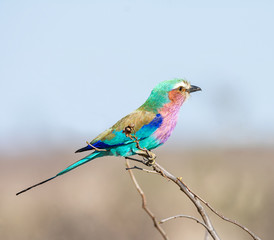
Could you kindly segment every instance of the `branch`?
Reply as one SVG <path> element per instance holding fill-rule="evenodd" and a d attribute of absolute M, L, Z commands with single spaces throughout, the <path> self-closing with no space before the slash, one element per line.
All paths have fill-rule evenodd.
<path fill-rule="evenodd" d="M 245 231 L 255 240 L 262 240 L 252 232 L 249 229 L 235 221 L 228 218 L 219 213 L 208 203 L 192 191 L 183 183 L 182 178 L 177 178 L 170 173 L 157 163 L 155 161 L 156 155 L 150 151 L 145 148 L 141 148 L 138 139 L 135 134 L 134 129 L 134 123 L 125 128 L 124 132 L 126 136 L 133 140 L 136 144 L 136 147 L 140 150 L 135 153 L 143 157 L 143 160 L 136 159 L 131 157 L 126 157 L 126 162 L 131 176 L 134 182 L 137 189 L 141 195 L 143 200 L 143 207 L 151 217 L 153 220 L 156 228 L 158 229 L 156 226 L 155 217 L 149 213 L 152 213 L 146 208 L 146 204 L 145 197 L 143 192 L 140 188 L 133 174 L 132 169 L 136 169 L 145 171 L 149 173 L 155 173 L 155 172 L 160 174 L 167 179 L 169 179 L 179 186 L 180 190 L 184 192 L 193 203 L 196 207 L 204 222 L 204 223 L 193 217 L 185 215 L 179 215 L 189 218 L 193 219 L 204 226 L 213 239 L 219 240 L 220 239 L 215 230 L 206 212 L 201 203 L 201 202 L 205 204 L 210 210 L 222 219 L 231 223 L 239 227 Z M 130 168 L 129 165 L 128 159 L 135 161 L 140 162 L 148 166 L 152 166 L 154 171 L 151 171 L 137 167 Z M 208 239 L 208 234 L 206 234 L 204 239 Z M 177 216 L 169 218 L 170 219 L 177 218 L 175 217 Z"/>
<path fill-rule="evenodd" d="M 158 172 L 164 177 L 171 180 L 177 184 L 180 188 L 190 199 L 194 204 L 202 217 L 205 225 L 207 226 L 207 230 L 214 240 L 220 240 L 209 218 L 200 202 L 195 196 L 195 195 L 188 190 L 185 185 L 181 182 L 174 176 L 168 172 L 158 164 L 155 161 L 156 155 L 150 151 L 145 148 L 141 148 L 139 141 L 135 134 L 135 128 L 134 124 L 129 124 L 123 131 L 124 134 L 136 143 L 136 147 L 140 150 L 135 153 L 143 157 L 143 159 L 147 160 L 144 164 L 148 165 L 153 167 L 154 171 Z M 156 221 L 154 216 L 146 207 L 146 201 L 145 196 L 143 192 L 140 188 L 136 180 L 130 167 L 128 159 L 136 161 L 140 161 L 138 159 L 126 157 L 126 164 L 131 177 L 134 182 L 137 189 L 142 197 L 143 207 L 153 220 L 154 221 L 154 225 L 161 233 L 163 237 L 167 237 L 160 229 L 160 227 Z"/>
<path fill-rule="evenodd" d="M 204 227 L 209 231 L 210 231 L 210 230 L 207 225 L 202 222 L 196 218 L 192 216 L 186 215 L 181 214 L 183 215 L 178 215 L 174 216 L 164 219 L 159 222 L 161 224 L 167 221 L 178 218 L 186 218 L 191 219 L 202 225 Z"/>
<path fill-rule="evenodd" d="M 149 173 L 151 173 L 161 175 L 157 172 L 152 170 L 145 169 L 140 167 L 134 166 L 135 167 L 126 168 L 126 170 L 131 170 L 136 169 Z"/>
<path fill-rule="evenodd" d="M 220 239 L 213 226 L 205 210 L 201 204 L 198 198 L 196 198 L 196 196 L 188 190 L 188 189 L 181 181 L 166 170 L 157 163 L 155 163 L 153 167 L 155 171 L 159 172 L 160 173 L 165 177 L 171 180 L 180 187 L 180 190 L 184 192 L 193 203 L 197 209 L 197 210 L 201 216 L 204 222 L 204 223 L 207 227 L 206 229 L 214 240 L 220 240 Z"/>
<path fill-rule="evenodd" d="M 125 157 L 125 159 L 129 159 L 133 161 L 134 161 L 145 164 L 145 166 L 147 161 L 134 158 L 130 157 Z"/>
<path fill-rule="evenodd" d="M 262 240 L 257 236 L 251 231 L 246 227 L 242 225 L 235 220 L 230 219 L 224 216 L 215 210 L 209 203 L 204 200 L 199 196 L 193 192 L 180 180 L 187 188 L 189 192 L 190 192 L 197 198 L 202 202 L 214 213 L 219 217 L 225 221 L 229 222 L 239 227 L 245 231 L 255 240 Z"/>
<path fill-rule="evenodd" d="M 168 172 L 161 166 L 159 164 L 155 163 L 152 167 L 153 167 L 155 171 L 162 175 L 164 177 L 171 180 L 179 186 L 180 188 L 190 199 L 193 202 L 204 221 L 207 217 L 210 222 L 208 216 L 203 216 L 203 211 L 205 213 L 204 208 L 200 209 L 200 202 L 200 201 L 206 205 L 212 212 L 225 221 L 229 222 L 239 227 L 243 230 L 247 232 L 254 240 L 262 240 L 246 227 L 234 220 L 232 220 L 224 216 L 217 211 L 207 202 L 198 195 L 189 189 L 189 187 L 180 179 L 182 178 L 177 178 Z M 136 159 L 130 158 L 128 159 L 133 160 L 144 163 L 142 162 L 144 161 Z M 208 231 L 211 236 L 212 236 L 214 240 L 215 238 L 213 237 L 210 231 Z M 204 225 L 208 226 L 206 223 L 206 221 Z M 205 228 L 208 230 L 211 228 Z M 196 201 L 197 203 L 199 205 L 196 205 Z M 214 232 L 216 231 L 212 228 Z M 200 210 L 202 211 L 201 214 Z M 138 168 L 137 168 L 135 169 L 140 169 Z M 218 238 L 217 238 L 216 239 L 220 239 Z"/>
<path fill-rule="evenodd" d="M 126 159 L 126 163 L 127 169 L 129 172 L 131 178 L 133 182 L 134 183 L 137 190 L 141 196 L 142 200 L 142 206 L 143 208 L 153 221 L 154 225 L 154 226 L 160 233 L 165 240 L 167 240 L 169 239 L 167 235 L 162 228 L 158 223 L 157 219 L 156 218 L 149 208 L 147 207 L 147 203 L 145 195 L 143 191 L 140 187 L 132 171 L 127 157 Z"/>
<path fill-rule="evenodd" d="M 204 240 L 209 240 L 209 234 L 207 230 L 205 232 Z"/>

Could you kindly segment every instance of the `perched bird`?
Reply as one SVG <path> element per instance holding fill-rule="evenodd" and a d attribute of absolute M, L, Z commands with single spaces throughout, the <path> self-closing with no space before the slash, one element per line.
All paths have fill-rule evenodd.
<path fill-rule="evenodd" d="M 177 120 L 180 107 L 193 91 L 194 92 L 202 89 L 193 85 L 182 79 L 174 79 L 161 82 L 154 88 L 145 103 L 136 110 L 123 118 L 111 127 L 99 135 L 86 146 L 76 151 L 76 153 L 86 151 L 93 150 L 93 152 L 87 156 L 64 169 L 56 175 L 46 180 L 32 186 L 17 193 L 16 195 L 20 194 L 66 173 L 77 167 L 94 159 L 105 156 L 119 156 L 126 157 L 137 154 L 140 154 L 140 148 L 150 150 L 158 147 L 167 141 L 175 127 Z M 125 131 L 133 129 L 136 138 L 134 139 Z M 135 140 L 138 138 L 139 148 L 137 146 Z"/>

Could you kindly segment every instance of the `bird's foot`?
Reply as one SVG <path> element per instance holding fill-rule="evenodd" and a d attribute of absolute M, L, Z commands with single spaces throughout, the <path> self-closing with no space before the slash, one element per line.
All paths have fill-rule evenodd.
<path fill-rule="evenodd" d="M 155 163 L 155 159 L 144 159 L 146 160 L 145 165 L 149 166 L 153 166 Z"/>
<path fill-rule="evenodd" d="M 156 154 L 155 154 L 152 152 L 148 150 L 146 150 L 147 156 L 145 157 L 147 161 L 146 164 L 148 166 L 153 166 L 155 164 Z"/>
<path fill-rule="evenodd" d="M 141 149 L 137 151 L 136 150 L 136 154 L 137 154 L 143 157 L 144 162 L 143 163 L 148 166 L 151 166 L 155 164 L 156 154 L 155 154 L 152 152 L 146 149 Z"/>

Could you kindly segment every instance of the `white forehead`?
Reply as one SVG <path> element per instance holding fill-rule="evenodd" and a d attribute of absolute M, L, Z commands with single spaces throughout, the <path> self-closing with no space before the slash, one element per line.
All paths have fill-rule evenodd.
<path fill-rule="evenodd" d="M 174 89 L 175 89 L 182 86 L 183 88 L 188 89 L 190 88 L 190 83 L 189 83 L 186 81 L 182 81 L 178 83 L 174 86 L 173 90 Z"/>

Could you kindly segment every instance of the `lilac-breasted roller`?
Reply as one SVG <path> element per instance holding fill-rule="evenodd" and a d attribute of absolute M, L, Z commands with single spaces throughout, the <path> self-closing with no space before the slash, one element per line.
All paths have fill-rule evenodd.
<path fill-rule="evenodd" d="M 188 82 L 182 79 L 174 79 L 161 82 L 154 88 L 145 103 L 136 110 L 131 113 L 120 120 L 115 124 L 92 140 L 89 145 L 78 150 L 75 152 L 80 152 L 93 150 L 92 153 L 80 160 L 69 166 L 54 176 L 19 192 L 15 195 L 18 195 L 37 186 L 49 181 L 70 171 L 75 168 L 96 158 L 107 156 L 119 156 L 126 157 L 137 154 L 139 151 L 134 140 L 124 133 L 124 129 L 128 126 L 134 126 L 135 135 L 139 142 L 140 147 L 149 150 L 156 148 L 167 141 L 175 127 L 177 121 L 179 110 L 185 100 L 189 97 L 190 93 L 201 90 L 201 88 L 192 85 Z M 99 150 L 104 149 L 104 151 Z"/>

